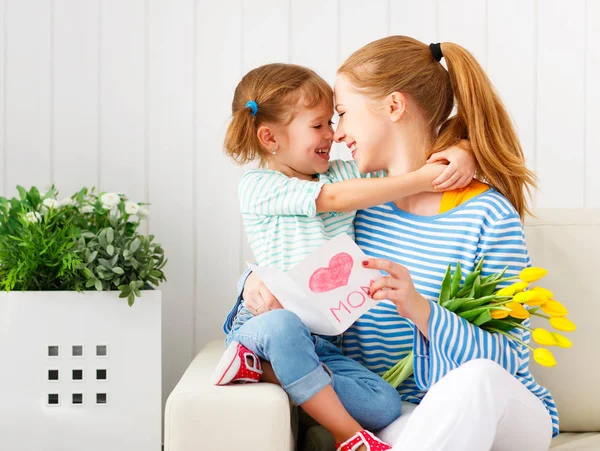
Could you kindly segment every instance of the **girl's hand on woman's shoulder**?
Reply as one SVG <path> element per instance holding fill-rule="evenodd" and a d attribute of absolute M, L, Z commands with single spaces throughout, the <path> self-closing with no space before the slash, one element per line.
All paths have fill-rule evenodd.
<path fill-rule="evenodd" d="M 428 301 L 416 290 L 409 271 L 406 267 L 386 259 L 371 258 L 363 262 L 363 267 L 373 269 L 386 271 L 389 275 L 382 278 L 372 283 L 370 290 L 371 297 L 375 300 L 381 300 L 388 299 L 394 303 L 400 316 L 411 320 L 428 339 L 429 333 L 428 326 L 431 309 Z"/>
<path fill-rule="evenodd" d="M 455 145 L 434 154 L 427 160 L 427 164 L 447 161 L 449 163 L 444 172 L 433 181 L 433 185 L 436 190 L 443 191 L 458 189 L 463 188 L 469 185 L 473 179 L 477 167 L 477 163 L 473 154 L 470 141 L 466 140 L 461 140 Z"/>

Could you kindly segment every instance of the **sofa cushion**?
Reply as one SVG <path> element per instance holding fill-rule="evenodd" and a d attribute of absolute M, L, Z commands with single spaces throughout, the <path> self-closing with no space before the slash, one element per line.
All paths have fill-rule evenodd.
<path fill-rule="evenodd" d="M 600 317 L 600 286 L 598 282 L 600 265 L 600 210 L 589 209 L 585 210 L 538 210 L 538 218 L 526 221 L 525 232 L 533 266 L 542 266 L 549 270 L 549 275 L 538 283 L 554 292 L 555 298 L 563 303 L 569 311 L 568 317 L 578 326 L 576 332 L 563 334 L 574 342 L 571 349 L 551 348 L 557 360 L 557 367 L 544 368 L 532 360 L 531 369 L 537 381 L 550 390 L 557 404 L 561 431 L 600 431 L 600 385 L 597 380 L 600 369 L 599 349 L 600 341 L 600 329 L 597 322 Z M 533 325 L 550 329 L 547 320 L 534 318 Z"/>
<path fill-rule="evenodd" d="M 222 386 L 214 386 L 209 383 L 210 376 L 225 349 L 223 339 L 209 344 L 195 357 L 180 381 L 168 398 L 165 409 L 165 451 L 187 451 L 208 449 L 215 451 L 248 450 L 275 451 L 291 451 L 295 449 L 295 438 L 293 429 L 296 423 L 287 395 L 278 385 L 262 383 Z"/>
<path fill-rule="evenodd" d="M 553 451 L 583 451 L 592 450 L 596 451 L 600 450 L 600 433 L 561 433 L 559 436 L 553 439 L 551 449 Z"/>

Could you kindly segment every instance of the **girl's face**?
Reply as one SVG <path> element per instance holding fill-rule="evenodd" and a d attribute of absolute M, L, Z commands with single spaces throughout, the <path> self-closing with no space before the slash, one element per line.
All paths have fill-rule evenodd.
<path fill-rule="evenodd" d="M 333 112 L 333 107 L 329 102 L 325 102 L 313 108 L 301 108 L 294 116 L 293 120 L 288 125 L 272 126 L 277 142 L 275 147 L 276 155 L 269 155 L 269 167 L 284 173 L 289 176 L 307 179 L 312 179 L 315 174 L 327 172 L 329 168 L 329 156 L 333 140 L 333 132 L 331 119 Z"/>
<path fill-rule="evenodd" d="M 393 140 L 389 139 L 393 123 L 386 112 L 385 103 L 374 100 L 357 91 L 343 75 L 338 75 L 335 85 L 335 107 L 340 117 L 338 126 L 334 136 L 335 142 L 345 142 L 362 173 L 374 172 L 386 169 L 389 161 L 389 156 L 393 149 L 389 149 Z"/>

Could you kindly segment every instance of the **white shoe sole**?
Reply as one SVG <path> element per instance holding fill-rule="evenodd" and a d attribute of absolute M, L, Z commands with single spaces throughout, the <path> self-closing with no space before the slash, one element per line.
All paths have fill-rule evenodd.
<path fill-rule="evenodd" d="M 210 379 L 210 383 L 213 385 L 225 385 L 230 382 L 232 378 L 236 375 L 239 369 L 239 360 L 236 358 L 239 351 L 239 342 L 235 341 L 232 341 L 224 353 L 217 365 Z"/>

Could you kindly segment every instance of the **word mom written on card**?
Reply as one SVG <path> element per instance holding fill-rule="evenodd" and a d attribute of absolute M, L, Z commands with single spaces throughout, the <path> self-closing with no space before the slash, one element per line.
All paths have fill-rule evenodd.
<path fill-rule="evenodd" d="M 252 266 L 253 271 L 258 275 L 284 308 L 297 314 L 312 333 L 324 335 L 338 335 L 345 331 L 363 314 L 378 303 L 369 296 L 369 287 L 371 282 L 383 277 L 377 270 L 363 268 L 361 262 L 367 257 L 351 238 L 344 234 L 331 240 L 316 250 L 309 256 L 286 273 L 272 268 Z"/>

